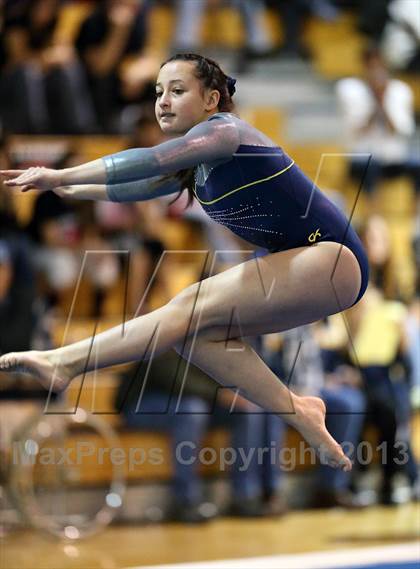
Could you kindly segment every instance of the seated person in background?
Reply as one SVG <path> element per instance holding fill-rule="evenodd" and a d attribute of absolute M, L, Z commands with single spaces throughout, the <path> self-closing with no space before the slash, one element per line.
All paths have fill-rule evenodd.
<path fill-rule="evenodd" d="M 369 260 L 371 272 L 370 279 L 373 283 L 382 289 L 387 298 L 397 298 L 400 294 L 398 276 L 392 257 L 392 244 L 390 228 L 389 224 L 384 217 L 374 214 L 367 218 L 359 229 L 359 233 L 366 249 Z"/>
<path fill-rule="evenodd" d="M 60 0 L 5 0 L 4 5 L 4 20 L 0 38 L 0 115 L 7 130 L 16 133 L 55 133 L 76 134 L 88 132 L 94 129 L 94 114 L 82 68 L 72 45 L 68 40 L 60 37 L 57 31 L 60 13 Z"/>
<path fill-rule="evenodd" d="M 347 452 L 355 448 L 359 442 L 365 411 L 365 399 L 362 391 L 355 380 L 349 381 L 343 373 L 325 374 L 319 343 L 326 331 L 318 330 L 313 326 L 305 326 L 279 334 L 265 336 L 264 359 L 277 375 L 287 381 L 292 390 L 300 394 L 316 395 L 322 398 L 326 405 L 327 412 L 326 421 L 329 430 Z M 317 469 L 315 485 L 315 493 L 308 501 L 314 507 L 341 507 L 352 508 L 360 506 L 358 500 L 350 491 L 350 473 L 344 472 L 340 473 L 325 464 L 320 464 Z M 278 479 L 277 486 L 281 485 L 281 470 L 274 466 L 271 476 Z M 278 443 L 280 448 L 285 444 L 281 439 L 285 429 L 279 428 L 278 433 Z M 298 452 L 297 465 L 305 458 Z M 272 421 L 280 421 L 279 417 L 273 417 Z"/>
<path fill-rule="evenodd" d="M 418 340 L 420 333 L 420 211 L 416 221 L 417 228 L 413 240 L 412 247 L 414 251 L 416 279 L 413 296 L 410 300 L 408 310 L 408 317 L 406 321 L 406 330 L 408 341 L 408 357 L 410 362 L 410 366 L 412 381 L 412 397 L 413 405 L 416 409 L 420 409 L 420 344 Z"/>
<path fill-rule="evenodd" d="M 1 208 L 0 203 L 0 341 L 0 352 L 7 353 L 12 347 L 26 350 L 30 349 L 32 336 L 35 325 L 33 306 L 35 301 L 34 278 L 29 244 L 18 227 L 13 217 Z"/>
<path fill-rule="evenodd" d="M 120 270 L 117 255 L 110 251 L 111 245 L 102 235 L 94 213 L 94 203 L 87 201 L 76 203 L 61 198 L 52 192 L 45 192 L 36 196 L 31 219 L 26 229 L 34 244 L 34 263 L 37 274 L 39 287 L 47 307 L 58 307 L 67 311 L 66 304 L 71 302 L 81 270 L 84 269 L 83 279 L 89 282 L 92 291 L 93 299 L 89 316 L 100 316 L 106 294 L 116 283 L 120 275 Z M 80 160 L 80 156 L 71 150 L 58 160 L 58 167 L 69 167 Z"/>
<path fill-rule="evenodd" d="M 418 476 L 414 456 L 411 450 L 410 431 L 410 388 L 415 385 L 415 371 L 418 367 L 418 319 L 416 315 L 416 293 L 418 282 L 414 283 L 414 296 L 409 313 L 404 303 L 394 300 L 402 296 L 391 259 L 391 245 L 390 232 L 387 222 L 381 217 L 376 215 L 368 218 L 361 229 L 360 234 L 368 256 L 371 269 L 371 278 L 367 297 L 358 308 L 354 307 L 347 314 L 353 344 L 348 347 L 353 363 L 359 367 L 365 386 L 370 412 L 368 418 L 378 429 L 378 444 L 383 443 L 387 449 L 386 464 L 382 461 L 382 481 L 378 499 L 384 503 L 392 503 L 394 478 L 397 473 L 402 471 L 406 474 L 414 496 L 416 492 Z M 419 265 L 415 248 L 414 250 L 416 269 Z"/>
<path fill-rule="evenodd" d="M 76 47 L 86 71 L 100 129 L 105 132 L 119 132 L 121 125 L 121 111 L 125 105 L 132 102 L 140 103 L 154 99 L 154 81 L 159 66 L 153 57 L 144 55 L 147 35 L 148 2 L 144 0 L 101 0 L 81 25 L 76 42 Z"/>
<path fill-rule="evenodd" d="M 353 461 L 357 464 L 361 457 L 359 443 L 360 445 L 364 425 L 366 420 L 367 402 L 362 376 L 358 368 L 350 364 L 347 352 L 349 337 L 345 322 L 342 316 L 337 319 L 335 315 L 315 327 L 315 337 L 320 347 L 325 377 L 325 387 L 323 391 L 327 400 L 332 399 L 330 406 L 334 411 L 330 419 L 338 424 L 346 425 L 344 437 Z M 344 497 L 343 505 L 354 507 L 362 507 L 368 505 L 366 501 L 357 491 L 357 486 L 354 473 L 351 477 L 346 474 L 335 473 L 329 468 L 321 465 L 318 471 L 319 490 L 315 502 L 321 506 L 331 500 L 331 488 L 335 489 L 337 495 Z M 343 420 L 342 416 L 349 414 L 348 420 Z M 351 499 L 350 491 L 355 492 L 355 496 Z M 335 505 L 340 505 L 338 500 Z"/>
<path fill-rule="evenodd" d="M 206 0 L 196 0 L 192 2 L 189 0 L 176 0 L 177 19 L 176 21 L 175 36 L 173 41 L 175 50 L 182 51 L 200 51 L 201 47 L 201 31 L 203 18 L 206 8 L 214 5 L 221 6 L 224 2 L 209 2 Z M 250 58 L 266 55 L 272 48 L 271 42 L 265 29 L 263 20 L 265 8 L 263 0 L 231 0 L 227 3 L 237 9 L 242 19 L 245 29 L 245 42 L 244 51 Z"/>
<path fill-rule="evenodd" d="M 335 21 L 339 15 L 339 7 L 329 0 L 295 0 L 291 2 L 288 0 L 266 0 L 269 7 L 277 11 L 281 17 L 283 39 L 281 48 L 277 50 L 279 55 L 291 58 L 301 58 L 305 60 L 311 59 L 311 51 L 307 44 L 304 32 L 306 23 L 309 17 L 312 16 L 329 21 Z"/>
<path fill-rule="evenodd" d="M 349 354 L 354 364 L 359 366 L 364 381 L 368 405 L 368 420 L 376 426 L 378 431 L 378 445 L 382 448 L 380 459 L 382 478 L 377 500 L 384 505 L 399 503 L 395 491 L 395 476 L 400 473 L 405 474 L 412 489 L 416 487 L 418 478 L 417 467 L 411 447 L 409 426 L 410 422 L 410 386 L 409 371 L 406 365 L 408 342 L 406 330 L 407 308 L 401 301 L 387 299 L 381 287 L 370 283 L 364 301 L 357 310 L 348 311 L 352 330 L 352 345 L 349 349 Z"/>
<path fill-rule="evenodd" d="M 34 310 L 35 292 L 33 266 L 32 266 L 30 245 L 19 226 L 17 222 L 10 191 L 0 181 L 0 353 L 7 353 L 12 345 L 21 349 L 30 349 L 32 336 L 35 325 Z M 10 167 L 9 153 L 6 139 L 0 139 L 0 167 Z"/>
<path fill-rule="evenodd" d="M 162 230 L 165 225 L 168 207 L 165 200 L 173 201 L 173 197 L 166 197 L 155 200 L 133 203 L 122 203 L 106 201 L 98 201 L 93 203 L 95 224 L 102 237 L 109 244 L 108 248 L 120 252 L 119 257 L 121 262 L 122 274 L 126 274 L 126 262 L 129 262 L 128 303 L 128 312 L 135 313 L 146 289 L 150 282 L 154 271 L 165 250 L 162 240 Z M 163 142 L 165 138 L 154 117 L 154 111 L 145 105 L 137 116 L 133 131 L 128 144 L 128 148 L 143 148 L 153 146 Z M 157 295 L 169 299 L 170 295 L 167 279 L 159 279 L 158 286 L 160 290 Z M 141 308 L 141 313 L 149 309 L 144 304 Z"/>
<path fill-rule="evenodd" d="M 348 152 L 355 154 L 350 157 L 350 176 L 359 183 L 369 195 L 373 192 L 382 178 L 404 175 L 409 175 L 412 179 L 417 192 L 420 188 L 420 160 L 411 144 L 411 138 L 415 131 L 415 123 L 412 90 L 407 84 L 399 80 L 391 78 L 377 46 L 370 46 L 364 51 L 363 58 L 365 73 L 363 78 L 352 77 L 340 80 L 336 87 L 338 102 L 343 118 Z"/>
<path fill-rule="evenodd" d="M 263 502 L 261 470 L 257 450 L 264 444 L 264 413 L 257 407 L 228 389 L 220 389 L 217 383 L 193 365 L 189 366 L 184 385 L 182 384 L 188 363 L 173 351 L 154 359 L 146 377 L 147 365 L 137 365 L 122 377 L 115 407 L 122 413 L 125 422 L 130 428 L 150 430 L 161 430 L 171 434 L 174 475 L 172 483 L 173 499 L 171 510 L 166 516 L 172 519 L 192 523 L 206 521 L 217 513 L 216 507 L 203 504 L 204 498 L 199 476 L 199 453 L 205 435 L 210 427 L 222 426 L 230 430 L 232 455 L 235 459 L 230 466 L 232 502 L 227 514 L 250 517 L 282 513 L 267 510 Z"/>

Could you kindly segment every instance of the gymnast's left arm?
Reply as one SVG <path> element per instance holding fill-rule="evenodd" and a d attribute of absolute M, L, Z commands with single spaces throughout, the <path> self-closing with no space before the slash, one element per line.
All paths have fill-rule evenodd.
<path fill-rule="evenodd" d="M 52 170 L 44 168 L 31 168 L 24 171 L 15 177 L 8 175 L 7 185 L 30 187 L 42 190 L 51 190 L 60 186 L 86 185 L 90 184 L 109 185 L 130 182 L 174 173 L 181 170 L 194 167 L 201 163 L 211 163 L 219 160 L 230 159 L 239 146 L 240 142 L 238 130 L 234 122 L 224 116 L 214 115 L 209 120 L 202 122 L 195 126 L 183 136 L 165 142 L 154 147 L 131 149 L 120 152 L 74 167 L 61 170 Z"/>
<path fill-rule="evenodd" d="M 126 150 L 103 158 L 106 171 L 106 184 L 112 184 L 142 179 L 154 176 L 172 174 L 178 171 L 194 167 L 202 163 L 211 163 L 219 160 L 230 159 L 239 146 L 240 142 L 237 126 L 228 118 L 215 115 L 208 120 L 195 126 L 185 136 L 173 139 L 151 148 L 143 148 Z"/>

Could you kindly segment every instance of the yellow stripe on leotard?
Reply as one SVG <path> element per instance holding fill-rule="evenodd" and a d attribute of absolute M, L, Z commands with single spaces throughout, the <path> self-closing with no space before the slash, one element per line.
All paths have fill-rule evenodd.
<path fill-rule="evenodd" d="M 291 168 L 295 164 L 293 159 L 291 163 L 286 167 L 280 171 L 270 176 L 249 183 L 229 191 L 225 194 L 214 199 L 215 200 L 207 201 L 201 200 L 197 194 L 196 189 L 196 184 L 194 188 L 194 193 L 198 201 L 202 204 L 207 205 L 211 205 L 239 191 L 247 188 L 254 185 L 268 181 L 284 173 Z"/>

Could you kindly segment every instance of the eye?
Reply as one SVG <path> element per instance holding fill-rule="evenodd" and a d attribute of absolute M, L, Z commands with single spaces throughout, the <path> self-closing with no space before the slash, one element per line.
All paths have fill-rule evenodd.
<path fill-rule="evenodd" d="M 156 98 L 159 98 L 162 94 L 162 92 L 158 91 L 160 92 L 156 92 L 155 94 Z"/>
<path fill-rule="evenodd" d="M 172 91 L 177 94 L 182 94 L 184 91 L 185 90 L 178 88 L 176 88 Z"/>

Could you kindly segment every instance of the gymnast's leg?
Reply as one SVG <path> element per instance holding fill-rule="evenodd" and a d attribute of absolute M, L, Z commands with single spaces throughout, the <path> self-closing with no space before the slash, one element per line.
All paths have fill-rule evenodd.
<path fill-rule="evenodd" d="M 65 387 L 72 378 L 86 370 L 150 357 L 152 344 L 156 354 L 179 345 L 186 336 L 191 336 L 196 328 L 201 333 L 215 330 L 225 338 L 235 338 L 285 330 L 312 322 L 351 306 L 359 292 L 361 279 L 359 266 L 355 257 L 347 248 L 331 242 L 323 242 L 311 247 L 304 247 L 277 253 L 236 266 L 187 289 L 162 308 L 128 322 L 124 333 L 121 325 L 100 334 L 95 338 L 96 356 L 88 361 L 92 343 L 90 339 L 48 352 L 27 352 L 10 354 L 0 357 L 0 370 L 15 371 L 23 368 L 38 376 L 44 383 L 54 381 L 56 387 Z M 320 446 L 319 436 L 329 448 L 333 460 L 340 460 L 338 445 L 327 437 L 322 417 L 325 412 L 322 402 L 315 398 L 310 400 L 292 395 L 251 350 L 244 351 L 239 358 L 230 359 L 234 352 L 219 352 L 215 355 L 210 351 L 207 360 L 223 357 L 223 369 L 212 373 L 217 379 L 242 388 L 256 403 L 270 411 L 284 414 L 314 446 Z M 312 404 L 318 417 L 305 427 L 305 413 Z M 318 440 L 310 437 L 310 430 L 318 428 Z M 231 323 L 234 312 L 239 318 L 241 326 Z M 206 369 L 206 363 L 201 357 L 199 365 Z M 235 383 L 229 380 L 234 375 Z"/>
<path fill-rule="evenodd" d="M 325 463 L 331 466 L 341 466 L 346 470 L 350 470 L 350 463 L 344 456 L 341 448 L 328 432 L 325 426 L 325 405 L 319 397 L 302 397 L 296 395 L 286 387 L 257 354 L 250 345 L 240 339 L 225 341 L 218 338 L 218 331 L 210 332 L 199 335 L 196 339 L 175 347 L 176 351 L 221 384 L 233 388 L 238 386 L 241 394 L 267 411 L 281 415 L 286 422 L 296 428 L 310 445 L 319 451 Z"/>

